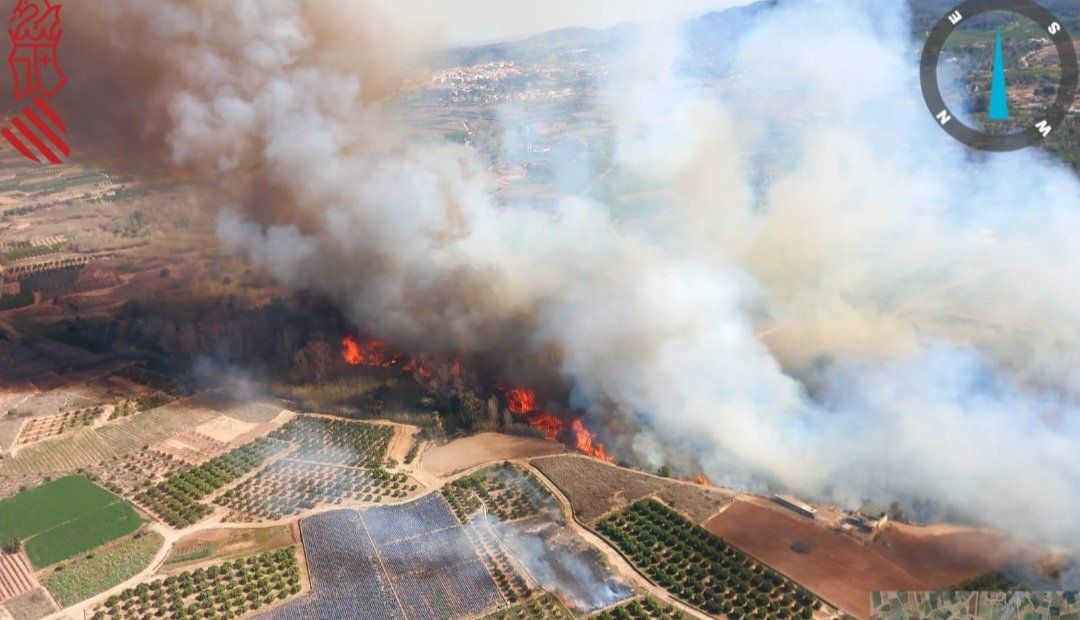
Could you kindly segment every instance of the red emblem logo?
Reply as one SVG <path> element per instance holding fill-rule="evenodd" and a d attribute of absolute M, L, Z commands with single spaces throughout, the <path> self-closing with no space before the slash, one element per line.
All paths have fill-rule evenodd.
<path fill-rule="evenodd" d="M 59 164 L 70 155 L 70 149 L 64 138 L 68 130 L 57 112 L 47 103 L 68 81 L 58 63 L 58 47 L 63 31 L 60 26 L 60 6 L 48 0 L 18 0 L 10 18 L 8 32 L 13 46 L 8 59 L 14 81 L 15 100 L 31 97 L 31 102 L 1 130 L 0 134 L 26 158 L 38 163 L 44 160 L 52 164 Z"/>

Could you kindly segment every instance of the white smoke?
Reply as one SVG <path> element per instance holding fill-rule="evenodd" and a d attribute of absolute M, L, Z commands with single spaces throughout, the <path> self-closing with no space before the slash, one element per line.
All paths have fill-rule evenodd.
<path fill-rule="evenodd" d="M 228 247 L 248 254 L 288 285 L 316 288 L 336 298 L 365 330 L 406 345 L 484 352 L 507 340 L 510 329 L 523 350 L 556 347 L 575 402 L 606 427 L 602 438 L 656 466 L 667 452 L 695 454 L 711 478 L 744 485 L 763 481 L 852 503 L 869 496 L 928 497 L 964 514 L 1038 539 L 1069 545 L 1080 539 L 1080 434 L 1077 417 L 1080 300 L 1071 284 L 1080 280 L 1080 181 L 1036 150 L 973 159 L 938 129 L 920 104 L 907 18 L 899 1 L 791 2 L 752 26 L 738 47 L 734 75 L 718 98 L 690 85 L 675 69 L 685 47 L 669 30 L 651 30 L 614 73 L 608 114 L 616 121 L 616 161 L 625 171 L 666 188 L 670 197 L 646 228 L 621 229 L 611 206 L 585 198 L 567 199 L 550 208 L 495 203 L 492 181 L 479 157 L 462 146 L 417 141 L 396 128 L 387 95 L 406 48 L 424 37 L 373 4 L 292 0 L 174 1 L 101 0 L 86 32 L 140 32 L 141 42 L 121 42 L 126 62 L 143 70 L 137 81 L 149 135 L 161 134 L 174 163 L 223 181 L 220 236 Z M 770 163 L 764 176 L 755 163 L 764 155 Z"/>

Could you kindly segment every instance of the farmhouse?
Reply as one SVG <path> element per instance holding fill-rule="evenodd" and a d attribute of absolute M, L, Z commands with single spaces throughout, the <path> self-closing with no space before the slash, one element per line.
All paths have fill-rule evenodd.
<path fill-rule="evenodd" d="M 776 494 L 772 496 L 772 500 L 782 506 L 797 513 L 810 518 L 815 518 L 817 510 L 811 506 L 799 500 L 792 495 L 782 494 Z"/>

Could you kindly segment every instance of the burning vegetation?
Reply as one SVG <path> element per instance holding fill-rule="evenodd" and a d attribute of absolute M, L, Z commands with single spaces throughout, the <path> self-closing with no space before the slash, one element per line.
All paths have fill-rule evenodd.
<path fill-rule="evenodd" d="M 398 368 L 407 372 L 420 372 L 424 377 L 431 376 L 430 371 L 423 363 L 400 352 L 392 352 L 388 344 L 382 341 L 371 339 L 360 342 L 350 333 L 341 342 L 341 357 L 347 364 L 386 368 Z"/>
<path fill-rule="evenodd" d="M 516 417 L 539 431 L 544 438 L 550 441 L 560 441 L 589 456 L 608 462 L 615 461 L 603 445 L 595 440 L 595 435 L 587 429 L 579 418 L 568 420 L 554 413 L 542 410 L 538 405 L 536 393 L 532 390 L 524 388 L 505 388 L 498 386 L 499 390 L 504 392 L 508 410 Z M 341 340 L 341 357 L 348 365 L 387 368 L 397 368 L 409 372 L 418 372 L 425 377 L 431 376 L 432 372 L 417 360 L 403 353 L 393 351 L 387 343 L 374 339 L 361 340 L 350 334 Z M 460 375 L 460 361 L 455 357 L 449 374 L 455 377 Z"/>
<path fill-rule="evenodd" d="M 579 418 L 574 419 L 569 424 L 562 418 L 552 413 L 538 409 L 535 391 L 523 388 L 512 388 L 505 390 L 508 410 L 517 416 L 534 428 L 538 429 L 547 440 L 554 441 L 565 439 L 567 443 L 583 454 L 608 462 L 614 461 L 613 457 L 607 453 L 603 444 L 595 441 L 593 433 L 587 429 Z"/>

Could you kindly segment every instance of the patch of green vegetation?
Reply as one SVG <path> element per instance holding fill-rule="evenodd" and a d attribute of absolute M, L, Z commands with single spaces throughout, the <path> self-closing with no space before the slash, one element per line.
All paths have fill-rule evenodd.
<path fill-rule="evenodd" d="M 45 255 L 59 251 L 63 248 L 64 244 L 52 244 L 54 245 L 34 246 L 27 245 L 10 249 L 3 254 L 4 261 L 15 261 Z"/>
<path fill-rule="evenodd" d="M 301 590 L 300 573 L 293 546 L 205 568 L 201 568 L 139 585 L 112 596 L 94 611 L 91 619 L 168 617 L 175 618 L 231 618 L 246 616 L 260 608 L 285 599 Z"/>
<path fill-rule="evenodd" d="M 0 502 L 0 538 L 17 537 L 23 540 L 31 562 L 37 569 L 89 550 L 99 545 L 131 533 L 143 522 L 130 503 L 91 482 L 85 476 L 67 476 L 19 493 Z"/>
<path fill-rule="evenodd" d="M 948 590 L 953 591 L 976 591 L 1007 592 L 1026 589 L 1026 585 L 1015 579 L 1005 572 L 1001 571 L 994 571 L 973 578 L 950 587 Z"/>
<path fill-rule="evenodd" d="M 266 458 L 286 447 L 285 443 L 262 437 L 195 467 L 171 476 L 157 485 L 140 494 L 136 499 L 174 527 L 183 527 L 199 521 L 212 511 L 212 507 L 198 502 L 223 486 L 261 465 Z"/>
<path fill-rule="evenodd" d="M 687 620 L 688 616 L 672 605 L 662 603 L 651 596 L 643 599 L 628 602 L 602 612 L 594 616 L 594 620 Z"/>
<path fill-rule="evenodd" d="M 171 555 L 165 560 L 165 564 L 169 564 L 182 563 L 207 558 L 212 556 L 214 549 L 212 545 L 207 546 L 182 553 L 178 553 Z"/>
<path fill-rule="evenodd" d="M 125 501 L 119 501 L 100 510 L 63 524 L 29 539 L 25 545 L 27 553 L 35 567 L 44 567 L 89 550 L 135 531 L 143 522 L 131 504 Z"/>
<path fill-rule="evenodd" d="M 145 532 L 128 538 L 108 548 L 74 560 L 50 575 L 44 584 L 64 608 L 98 594 L 134 576 L 147 567 L 164 542 L 161 536 L 153 532 Z"/>

